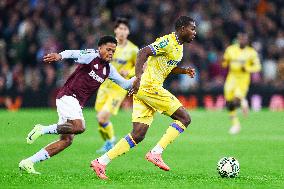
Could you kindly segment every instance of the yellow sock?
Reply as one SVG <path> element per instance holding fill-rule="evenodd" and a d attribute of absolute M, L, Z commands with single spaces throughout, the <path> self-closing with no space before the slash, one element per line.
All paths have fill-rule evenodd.
<path fill-rule="evenodd" d="M 107 155 L 111 160 L 129 151 L 129 149 L 135 147 L 136 145 L 136 144 L 131 135 L 129 133 L 126 137 L 121 139 L 112 149 L 107 152 Z"/>
<path fill-rule="evenodd" d="M 236 125 L 240 125 L 239 119 L 237 115 L 237 111 L 235 110 L 231 111 L 229 113 L 231 121 L 233 126 Z"/>
<path fill-rule="evenodd" d="M 114 131 L 113 126 L 111 122 L 108 122 L 104 124 L 99 124 L 99 132 L 103 139 L 105 140 L 109 140 L 113 138 L 114 136 Z"/>
<path fill-rule="evenodd" d="M 158 143 L 164 150 L 167 146 L 169 144 L 175 140 L 179 135 L 179 134 L 183 132 L 186 128 L 180 121 L 176 120 L 169 126 L 169 127 L 166 132 L 162 137 Z"/>

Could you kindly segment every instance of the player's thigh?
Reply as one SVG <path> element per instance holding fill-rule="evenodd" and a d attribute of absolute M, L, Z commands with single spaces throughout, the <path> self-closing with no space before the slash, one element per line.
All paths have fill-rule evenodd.
<path fill-rule="evenodd" d="M 101 87 L 102 88 L 99 88 L 96 98 L 95 106 L 95 110 L 98 112 L 101 111 L 108 98 L 109 94 L 108 91 Z"/>
<path fill-rule="evenodd" d="M 233 95 L 237 98 L 242 99 L 246 98 L 249 86 L 249 84 L 245 83 L 239 83 L 236 87 L 235 91 L 234 92 L 235 94 Z"/>
<path fill-rule="evenodd" d="M 235 91 L 236 87 L 235 83 L 233 79 L 227 78 L 224 86 L 224 96 L 227 102 L 228 101 L 232 101 L 234 98 Z"/>
<path fill-rule="evenodd" d="M 122 102 L 123 102 L 124 99 L 127 93 L 127 91 L 119 92 L 117 92 L 113 91 L 115 92 L 111 93 L 105 102 L 101 110 L 102 111 L 111 113 L 112 115 L 116 115 L 118 112 Z"/>
<path fill-rule="evenodd" d="M 180 107 L 182 107 L 182 105 L 178 99 L 172 94 L 170 92 L 163 88 L 158 88 L 160 89 L 156 90 L 138 93 L 140 95 L 140 99 L 142 99 L 144 103 L 153 108 L 154 110 L 164 114 L 170 116 Z"/>
<path fill-rule="evenodd" d="M 84 118 L 81 106 L 80 107 L 79 101 L 75 98 L 71 96 L 64 96 L 59 99 L 56 99 L 56 103 L 58 115 L 59 119 L 58 124 L 62 124 L 68 121 L 69 120 L 82 120 L 82 122 L 84 122 Z"/>
<path fill-rule="evenodd" d="M 144 103 L 142 100 L 137 97 L 137 95 L 133 95 L 133 104 L 132 121 L 134 123 L 141 123 L 150 126 L 153 120 L 153 116 L 155 112 L 155 110 L 153 110 L 153 108 Z"/>

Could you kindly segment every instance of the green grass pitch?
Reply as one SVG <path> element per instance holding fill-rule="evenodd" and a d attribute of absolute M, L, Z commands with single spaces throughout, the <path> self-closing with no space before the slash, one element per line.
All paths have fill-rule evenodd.
<path fill-rule="evenodd" d="M 119 157 L 109 164 L 107 169 L 108 181 L 99 180 L 89 167 L 90 161 L 99 156 L 95 152 L 103 143 L 97 131 L 97 125 L 95 121 L 95 112 L 91 109 L 84 109 L 84 115 L 87 125 L 86 133 L 76 136 L 72 146 L 61 153 L 44 162 L 36 164 L 35 169 L 43 174 L 35 175 L 22 174 L 17 167 L 20 160 L 29 156 L 36 152 L 44 146 L 58 137 L 54 135 L 46 135 L 40 138 L 32 145 L 26 144 L 25 137 L 35 123 L 47 124 L 56 123 L 58 118 L 55 109 L 24 109 L 18 112 L 7 112 L 0 109 L 0 132 L 1 136 L 0 141 L 0 188 L 127 188 L 237 188 L 284 188 L 284 112 L 270 112 L 266 110 L 259 112 L 251 112 L 248 118 L 240 118 L 243 126 L 241 133 L 232 137 L 228 133 L 230 122 L 225 111 L 207 112 L 203 110 L 190 111 L 192 122 L 189 129 L 184 132 L 177 140 L 166 149 L 163 155 L 164 160 L 172 169 L 168 172 L 162 171 L 144 159 L 145 154 L 156 144 L 167 128 L 171 120 L 165 116 L 156 114 L 155 119 L 144 141 L 126 155 Z M 224 179 L 219 177 L 216 170 L 217 161 L 224 156 L 235 156 L 240 163 L 240 173 L 238 177 L 233 179 Z M 126 135 L 131 129 L 131 112 L 122 111 L 112 119 L 118 139 Z"/>

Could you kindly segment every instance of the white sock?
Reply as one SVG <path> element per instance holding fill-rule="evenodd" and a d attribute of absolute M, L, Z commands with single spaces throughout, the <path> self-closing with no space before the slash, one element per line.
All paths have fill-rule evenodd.
<path fill-rule="evenodd" d="M 106 153 L 105 154 L 98 158 L 98 162 L 101 164 L 106 165 L 109 163 L 110 163 L 111 160 Z"/>
<path fill-rule="evenodd" d="M 44 149 L 42 149 L 38 152 L 32 156 L 27 159 L 29 159 L 34 163 L 41 161 L 43 161 L 50 158 L 50 157 L 47 151 L 43 148 Z"/>
<path fill-rule="evenodd" d="M 116 136 L 112 137 L 109 141 L 112 143 L 114 143 L 116 141 L 116 137 L 114 137 Z"/>
<path fill-rule="evenodd" d="M 164 149 L 158 144 L 151 150 L 152 155 L 153 154 L 161 154 L 162 153 Z"/>
<path fill-rule="evenodd" d="M 241 107 L 244 108 L 248 108 L 248 103 L 247 98 L 246 100 L 245 98 L 241 100 Z"/>
<path fill-rule="evenodd" d="M 59 125 L 56 124 L 52 124 L 54 125 L 44 126 L 43 127 L 43 133 L 46 134 L 58 134 L 57 131 L 57 126 Z"/>

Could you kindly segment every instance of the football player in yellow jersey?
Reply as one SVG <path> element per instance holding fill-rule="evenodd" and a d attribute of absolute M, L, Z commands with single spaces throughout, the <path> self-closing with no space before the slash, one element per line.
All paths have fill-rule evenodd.
<path fill-rule="evenodd" d="M 107 179 L 105 172 L 105 168 L 108 163 L 115 158 L 129 151 L 129 149 L 134 147 L 143 140 L 153 120 L 154 113 L 157 112 L 164 114 L 170 117 L 174 120 L 170 125 L 166 132 L 154 148 L 146 154 L 146 159 L 165 171 L 170 169 L 163 161 L 161 155 L 164 149 L 180 135 L 187 127 L 191 121 L 189 114 L 176 97 L 163 88 L 163 83 L 166 77 L 170 74 L 187 74 L 193 78 L 195 73 L 194 69 L 188 68 L 180 68 L 176 65 L 182 60 L 183 54 L 183 43 L 190 43 L 194 38 L 196 34 L 195 27 L 196 29 L 195 21 L 189 17 L 185 16 L 180 16 L 175 24 L 175 32 L 172 33 L 159 38 L 153 43 L 145 47 L 138 52 L 135 68 L 136 79 L 133 84 L 133 87 L 128 94 L 133 94 L 133 112 L 132 116 L 133 128 L 132 132 L 127 135 L 123 138 L 109 151 L 97 159 L 91 162 L 91 166 L 99 178 L 103 179 Z M 147 66 L 143 74 L 143 66 L 147 60 Z"/>
<path fill-rule="evenodd" d="M 251 73 L 258 72 L 261 70 L 261 65 L 256 50 L 249 46 L 248 45 L 248 34 L 239 32 L 238 37 L 238 43 L 229 46 L 225 51 L 222 66 L 226 68 L 228 67 L 229 71 L 225 82 L 224 91 L 225 98 L 227 103 L 227 107 L 229 111 L 231 122 L 232 120 L 232 126 L 229 131 L 230 134 L 235 134 L 239 133 L 240 129 L 240 123 L 238 118 L 236 109 L 241 106 L 245 115 L 247 114 L 248 110 L 248 103 L 246 99 L 247 94 L 250 82 L 250 77 Z"/>
<path fill-rule="evenodd" d="M 113 147 L 115 143 L 115 139 L 113 126 L 110 120 L 111 115 L 115 115 L 117 114 L 121 104 L 127 94 L 127 91 L 116 84 L 109 80 L 106 80 L 100 87 L 98 92 L 96 101 L 95 105 L 95 109 L 97 112 L 97 120 L 99 124 L 99 132 L 106 143 L 96 152 L 101 153 L 105 153 Z M 118 18 L 115 23 L 114 31 L 118 44 L 114 55 L 111 63 L 124 78 L 130 78 L 135 75 L 135 64 L 138 50 L 139 50 L 137 46 L 127 39 L 129 34 L 129 24 L 127 18 Z"/>

